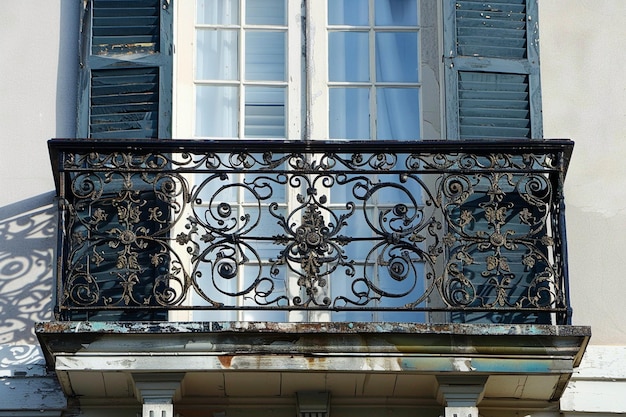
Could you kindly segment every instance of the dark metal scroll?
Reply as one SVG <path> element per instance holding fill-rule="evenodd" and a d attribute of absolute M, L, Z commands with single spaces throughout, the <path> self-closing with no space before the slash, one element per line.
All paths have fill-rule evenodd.
<path fill-rule="evenodd" d="M 88 311 L 142 311 L 146 319 L 163 319 L 157 312 L 181 309 L 215 311 L 323 311 L 380 314 L 369 316 L 412 321 L 547 323 L 566 321 L 568 306 L 561 206 L 562 182 L 572 145 L 567 141 L 461 143 L 447 142 L 276 142 L 208 141 L 111 142 L 85 142 L 54 140 L 49 144 L 57 162 L 62 237 L 60 250 L 58 304 L 61 313 Z"/>

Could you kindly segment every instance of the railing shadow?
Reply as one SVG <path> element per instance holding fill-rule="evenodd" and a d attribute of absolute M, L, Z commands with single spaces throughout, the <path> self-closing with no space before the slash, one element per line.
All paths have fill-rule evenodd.
<path fill-rule="evenodd" d="M 50 192 L 8 205 L 0 208 L 0 372 L 16 366 L 40 363 L 43 359 L 34 332 L 34 323 L 40 321 L 48 321 L 52 318 L 53 271 L 56 228 L 56 208 L 53 204 L 54 200 L 54 193 Z"/>

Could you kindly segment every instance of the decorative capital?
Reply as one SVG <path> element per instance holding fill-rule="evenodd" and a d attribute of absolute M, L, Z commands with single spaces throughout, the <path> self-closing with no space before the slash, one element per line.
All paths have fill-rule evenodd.
<path fill-rule="evenodd" d="M 145 404 L 172 404 L 176 390 L 180 387 L 180 385 L 185 373 L 134 373 L 132 375 L 135 386 L 135 392 L 138 399 Z"/>
<path fill-rule="evenodd" d="M 475 407 L 482 399 L 486 382 L 488 377 L 486 376 L 438 376 L 437 378 L 439 385 L 437 392 L 437 399 L 448 408 L 454 408 Z"/>
<path fill-rule="evenodd" d="M 330 412 L 330 392 L 324 391 L 326 392 L 296 392 L 297 400 L 298 416 L 302 417 L 313 416 L 328 417 Z"/>

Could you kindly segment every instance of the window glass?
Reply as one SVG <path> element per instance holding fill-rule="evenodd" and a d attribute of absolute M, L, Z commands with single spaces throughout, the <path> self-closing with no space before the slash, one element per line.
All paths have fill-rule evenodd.
<path fill-rule="evenodd" d="M 239 76 L 238 39 L 239 33 L 235 30 L 220 30 L 202 29 L 197 31 L 197 51 L 196 78 L 202 80 L 236 80 Z M 221 65 L 215 65 L 218 61 Z"/>
<path fill-rule="evenodd" d="M 246 0 L 246 23 L 256 25 L 286 25 L 285 12 L 285 0 Z"/>
<path fill-rule="evenodd" d="M 245 51 L 246 61 L 245 76 L 247 80 L 284 81 L 286 64 L 285 32 L 271 31 L 246 31 L 246 46 Z"/>
<path fill-rule="evenodd" d="M 329 77 L 330 81 L 345 81 L 350 82 L 369 81 L 369 41 L 367 32 L 347 32 L 341 31 L 329 33 Z"/>
<path fill-rule="evenodd" d="M 332 88 L 329 93 L 330 101 L 330 138 L 337 139 L 370 139 L 369 100 L 369 88 Z"/>
<path fill-rule="evenodd" d="M 328 24 L 335 25 L 367 26 L 369 19 L 369 15 L 368 0 L 328 0 Z"/>
<path fill-rule="evenodd" d="M 237 87 L 200 85 L 196 87 L 196 136 L 219 137 L 236 137 L 237 133 L 238 117 L 238 91 Z"/>
<path fill-rule="evenodd" d="M 286 89 L 282 87 L 246 87 L 245 102 L 245 129 L 244 136 L 250 138 L 278 138 L 285 137 L 285 93 Z"/>
<path fill-rule="evenodd" d="M 237 24 L 239 16 L 239 0 L 197 0 L 197 6 L 196 15 L 197 23 L 202 24 L 218 24 L 222 25 Z"/>
<path fill-rule="evenodd" d="M 287 53 L 286 0 L 197 0 L 195 36 L 195 94 L 196 118 L 194 135 L 201 137 L 236 138 L 246 137 L 285 138 L 287 118 L 285 113 L 288 68 Z"/>
<path fill-rule="evenodd" d="M 415 88 L 379 88 L 377 91 L 377 139 L 391 139 L 398 140 L 419 139 L 420 126 L 419 109 L 419 90 Z"/>
<path fill-rule="evenodd" d="M 418 22 L 417 15 L 417 0 L 375 0 L 375 24 L 381 26 L 417 26 Z"/>
<path fill-rule="evenodd" d="M 417 41 L 418 36 L 416 32 L 382 32 L 376 34 L 376 79 L 380 82 L 409 82 L 416 83 L 418 80 L 418 61 L 417 54 L 418 50 Z"/>

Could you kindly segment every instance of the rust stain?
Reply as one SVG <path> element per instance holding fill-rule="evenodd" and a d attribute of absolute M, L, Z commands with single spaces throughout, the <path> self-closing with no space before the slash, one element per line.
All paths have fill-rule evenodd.
<path fill-rule="evenodd" d="M 234 357 L 233 355 L 225 355 L 221 356 L 218 356 L 218 358 L 223 368 L 231 368 L 231 364 Z"/>

